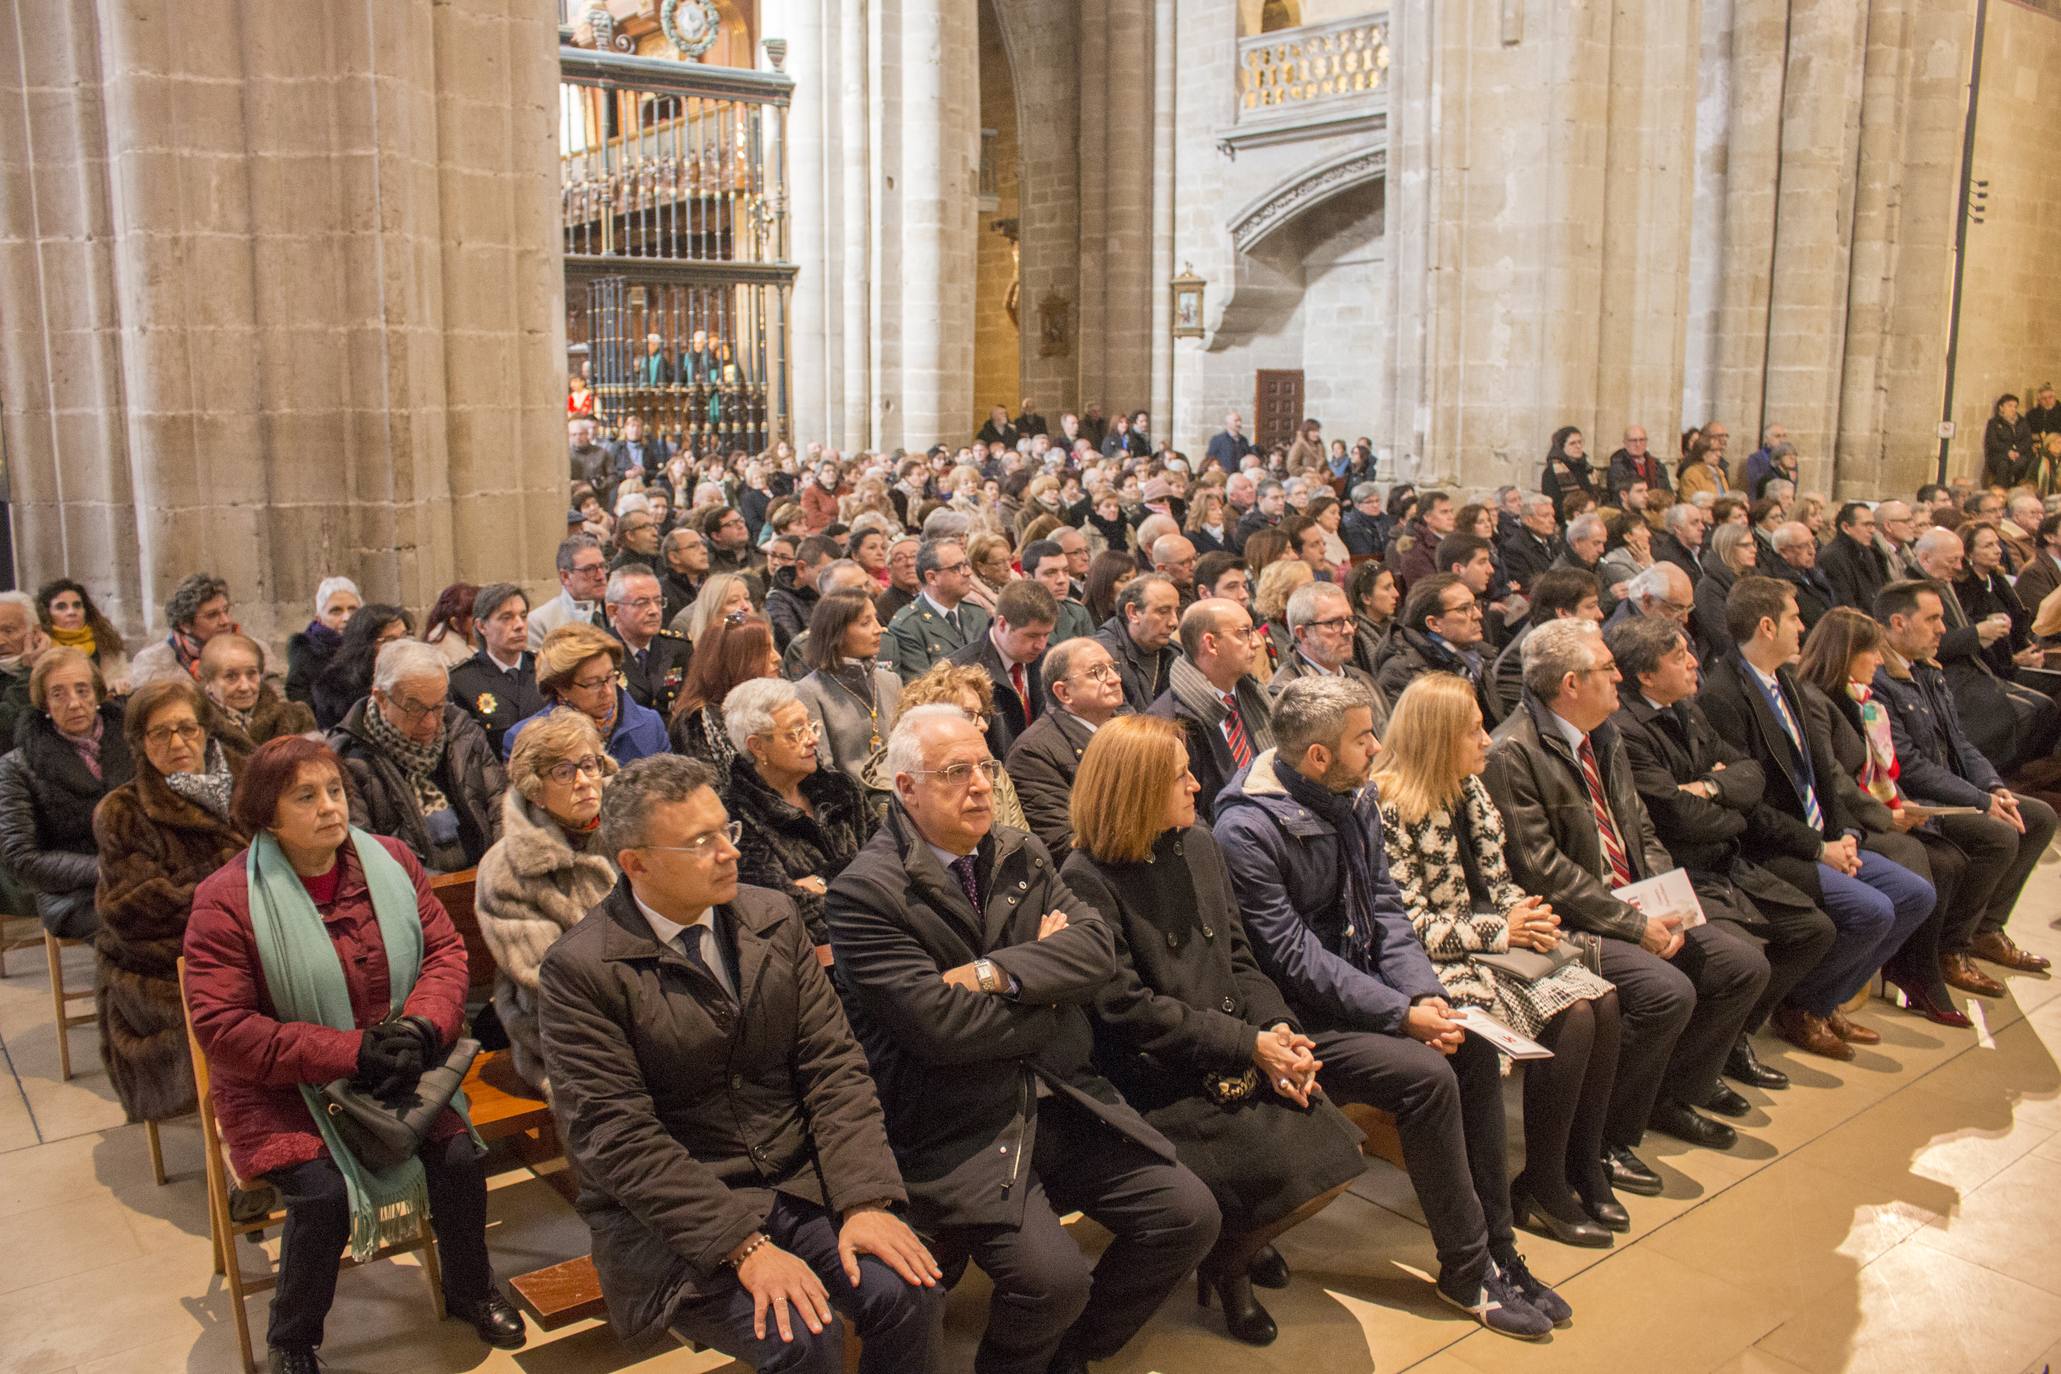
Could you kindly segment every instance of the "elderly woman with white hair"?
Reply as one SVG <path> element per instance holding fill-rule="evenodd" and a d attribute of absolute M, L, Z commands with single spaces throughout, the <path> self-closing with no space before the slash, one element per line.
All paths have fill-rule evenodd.
<path fill-rule="evenodd" d="M 350 821 L 359 828 L 403 841 L 431 873 L 457 872 L 474 866 L 499 837 L 505 775 L 479 725 L 448 699 L 448 669 L 439 650 L 415 640 L 396 640 L 379 651 L 369 696 L 355 704 L 328 737 L 353 787 Z"/>
<path fill-rule="evenodd" d="M 497 965 L 492 1002 L 510 1041 L 515 1072 L 548 1098 L 550 1093 L 539 1037 L 537 999 L 539 969 L 553 942 L 610 893 L 618 878 L 613 858 L 596 843 L 603 787 L 618 770 L 590 719 L 578 711 L 558 711 L 525 730 L 508 763 L 508 786 L 501 807 L 502 837 L 487 852 L 478 866 L 475 906 L 481 934 Z"/>
<path fill-rule="evenodd" d="M 794 900 L 815 945 L 828 945 L 823 906 L 827 886 L 857 854 L 871 832 L 871 814 L 859 784 L 841 769 L 821 766 L 817 753 L 817 731 L 793 683 L 781 678 L 759 678 L 739 684 L 723 700 L 723 718 L 734 750 L 724 799 L 731 818 L 744 826 L 739 842 L 739 881 L 786 893 Z"/>
<path fill-rule="evenodd" d="M 314 682 L 341 644 L 343 631 L 362 603 L 362 596 L 356 584 L 348 577 L 332 576 L 320 582 L 315 600 L 315 617 L 304 630 L 293 634 L 288 641 L 288 672 L 284 691 L 289 700 L 312 704 Z"/>

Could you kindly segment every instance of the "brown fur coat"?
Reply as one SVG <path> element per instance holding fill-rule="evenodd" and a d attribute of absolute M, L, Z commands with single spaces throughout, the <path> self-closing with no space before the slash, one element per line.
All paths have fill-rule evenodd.
<path fill-rule="evenodd" d="M 241 728 L 231 721 L 227 713 L 211 703 L 207 725 L 211 736 L 221 739 L 231 751 L 254 752 L 257 747 L 277 737 L 314 732 L 317 728 L 312 709 L 304 703 L 282 698 L 269 680 L 261 685 L 259 698 L 253 709 L 248 729 Z"/>
<path fill-rule="evenodd" d="M 103 924 L 95 940 L 99 966 L 97 996 L 102 1059 L 129 1120 L 162 1120 L 194 1111 L 196 1100 L 176 971 L 196 885 L 241 852 L 248 841 L 233 826 L 174 792 L 138 752 L 136 778 L 107 795 L 94 814 L 94 830 L 101 860 L 96 900 Z M 231 748 L 231 766 L 240 771 L 244 755 Z"/>

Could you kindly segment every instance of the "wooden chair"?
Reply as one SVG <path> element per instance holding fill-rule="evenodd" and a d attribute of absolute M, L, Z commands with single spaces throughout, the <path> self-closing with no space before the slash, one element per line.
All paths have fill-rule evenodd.
<path fill-rule="evenodd" d="M 44 932 L 39 919 L 33 915 L 0 915 L 0 978 L 8 977 L 7 956 L 17 951 L 42 948 Z"/>
<path fill-rule="evenodd" d="M 260 1220 L 239 1222 L 230 1218 L 229 1189 L 242 1186 L 230 1167 L 213 1110 L 208 1062 L 193 1032 L 190 1005 L 186 999 L 185 960 L 179 960 L 179 980 L 199 1107 L 215 1273 L 223 1276 L 230 1291 L 232 1312 L 245 1374 L 256 1374 L 257 1367 L 249 1327 L 248 1296 L 276 1288 L 276 1272 L 246 1277 L 238 1254 L 237 1238 L 284 1225 L 286 1209 L 277 1206 Z M 433 1312 L 439 1321 L 444 1315 L 441 1272 L 434 1235 L 425 1213 L 417 1218 L 418 1230 L 414 1239 L 382 1249 L 365 1263 L 420 1251 L 429 1285 Z M 346 1256 L 339 1263 L 346 1270 L 360 1263 Z"/>
<path fill-rule="evenodd" d="M 72 1075 L 69 1034 L 72 1029 L 97 1024 L 96 1011 L 73 1012 L 69 1010 L 69 1003 L 95 1000 L 95 990 L 71 991 L 66 988 L 62 952 L 66 948 L 87 945 L 86 941 L 61 939 L 45 931 L 42 938 L 49 974 L 60 1063 L 61 1079 L 68 1081 Z"/>
<path fill-rule="evenodd" d="M 469 993 L 474 997 L 490 996 L 498 964 L 484 940 L 475 910 L 476 869 L 432 876 L 431 890 L 444 907 L 464 945 L 468 960 Z"/>

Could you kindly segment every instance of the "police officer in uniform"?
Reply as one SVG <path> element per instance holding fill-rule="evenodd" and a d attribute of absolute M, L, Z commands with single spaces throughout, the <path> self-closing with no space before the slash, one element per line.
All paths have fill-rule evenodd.
<path fill-rule="evenodd" d="M 529 605 L 523 589 L 510 582 L 483 586 L 475 597 L 474 616 L 483 646 L 472 658 L 454 668 L 449 675 L 449 698 L 482 726 L 498 758 L 506 729 L 548 704 L 536 683 L 534 655 L 526 649 Z"/>
<path fill-rule="evenodd" d="M 920 548 L 917 566 L 922 592 L 892 618 L 883 646 L 883 656 L 891 656 L 896 670 L 906 684 L 921 675 L 935 663 L 980 640 L 987 633 L 989 618 L 987 611 L 965 599 L 973 577 L 971 564 L 960 539 L 933 540 Z"/>
<path fill-rule="evenodd" d="M 618 679 L 634 701 L 668 718 L 685 681 L 692 651 L 687 638 L 664 628 L 664 596 L 657 576 L 649 565 L 630 563 L 611 573 L 605 597 L 611 632 L 626 647 Z"/>

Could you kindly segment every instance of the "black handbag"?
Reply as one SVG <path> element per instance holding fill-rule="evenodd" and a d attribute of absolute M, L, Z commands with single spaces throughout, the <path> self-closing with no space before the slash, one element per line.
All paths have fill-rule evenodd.
<path fill-rule="evenodd" d="M 426 1070 L 409 1093 L 385 1100 L 353 1085 L 349 1078 L 338 1078 L 321 1089 L 324 1109 L 340 1140 L 362 1166 L 381 1172 L 417 1155 L 431 1128 L 457 1095 L 481 1046 L 476 1039 L 457 1039 L 442 1063 Z"/>

